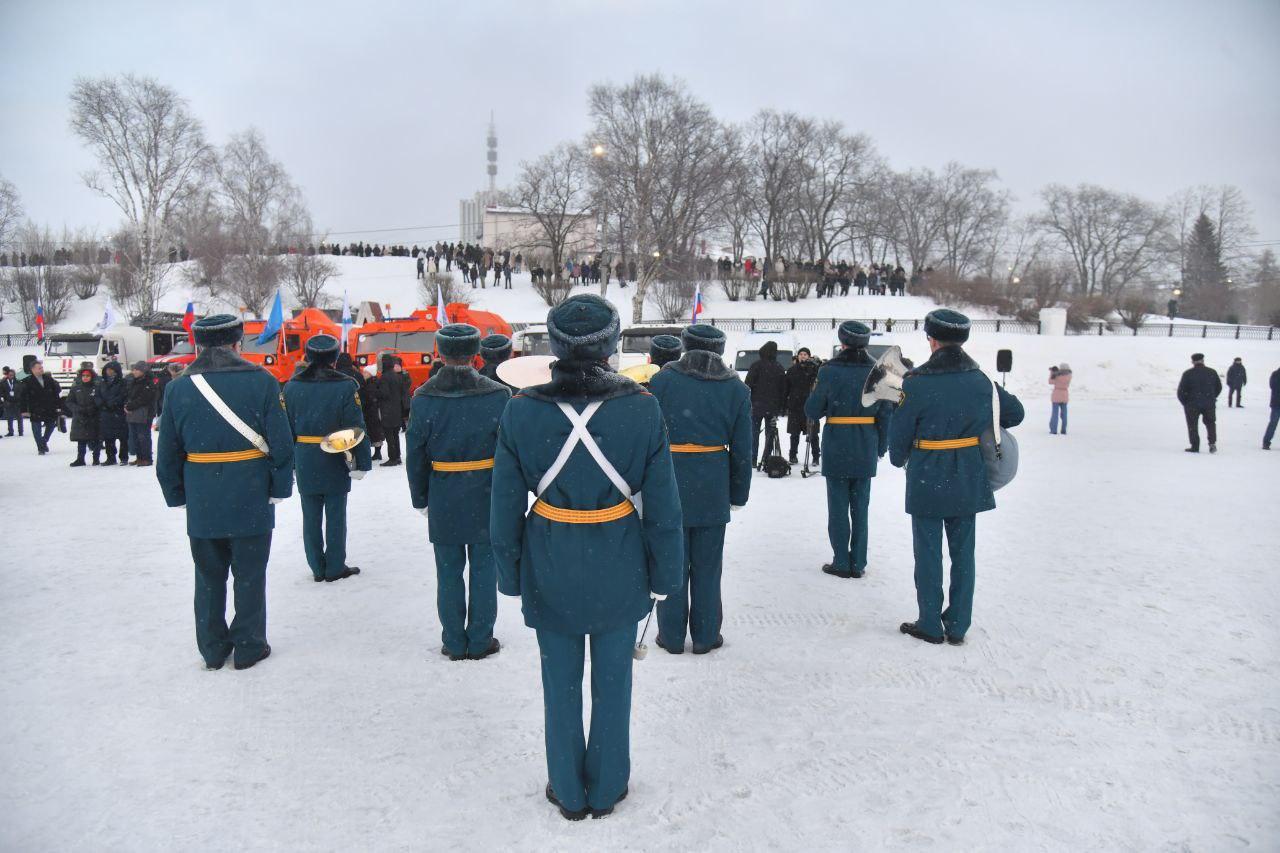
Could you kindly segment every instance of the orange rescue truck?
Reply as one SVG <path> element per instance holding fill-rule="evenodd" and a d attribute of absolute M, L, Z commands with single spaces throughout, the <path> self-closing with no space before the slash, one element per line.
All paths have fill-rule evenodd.
<path fill-rule="evenodd" d="M 362 368 L 372 365 L 379 366 L 384 353 L 400 357 L 411 382 L 411 393 L 429 378 L 431 368 L 438 355 L 434 334 L 442 327 L 436 318 L 437 308 L 433 306 L 426 309 L 414 311 L 410 317 L 367 322 L 351 330 L 348 341 L 348 352 L 352 352 L 355 363 Z M 512 327 L 498 314 L 470 309 L 468 303 L 451 303 L 446 306 L 449 322 L 472 324 L 478 329 L 482 338 L 491 334 L 512 335 Z M 482 363 L 477 356 L 476 367 Z"/>
<path fill-rule="evenodd" d="M 296 367 L 304 360 L 306 343 L 315 335 L 326 333 L 341 340 L 341 326 L 333 322 L 323 310 L 308 307 L 285 321 L 280 331 L 272 340 L 260 344 L 256 341 L 265 326 L 266 320 L 252 320 L 244 322 L 244 334 L 242 342 L 242 354 L 245 359 L 262 366 L 283 384 L 293 377 Z"/>

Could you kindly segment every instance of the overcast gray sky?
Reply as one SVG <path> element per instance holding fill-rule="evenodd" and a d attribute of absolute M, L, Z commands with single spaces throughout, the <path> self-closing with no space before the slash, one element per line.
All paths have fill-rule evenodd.
<path fill-rule="evenodd" d="M 871 137 L 895 167 L 940 166 L 950 159 L 996 170 L 1026 208 L 1044 183 L 1090 181 L 1162 201 L 1184 185 L 1229 183 L 1241 186 L 1254 207 L 1259 239 L 1280 240 L 1280 2 L 1273 0 L 1114 2 L 889 2 L 561 0 L 424 2 L 45 2 L 0 0 L 0 173 L 17 185 L 30 217 L 43 224 L 109 228 L 120 219 L 113 207 L 84 188 L 77 175 L 93 162 L 68 129 L 68 93 L 75 76 L 132 72 L 156 77 L 185 96 L 215 142 L 255 125 L 307 195 L 318 226 L 335 233 L 412 226 L 449 226 L 376 235 L 387 242 L 457 238 L 458 200 L 485 185 L 485 130 L 491 108 L 497 116 L 501 183 L 512 180 L 519 162 L 586 131 L 585 94 L 590 83 L 654 71 L 681 77 L 726 120 L 743 120 L 763 106 L 838 119 Z"/>

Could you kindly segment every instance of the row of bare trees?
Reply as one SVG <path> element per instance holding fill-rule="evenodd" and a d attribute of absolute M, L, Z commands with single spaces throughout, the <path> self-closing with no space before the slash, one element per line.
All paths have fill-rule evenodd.
<path fill-rule="evenodd" d="M 633 319 L 639 319 L 651 283 L 666 274 L 677 280 L 684 261 L 710 240 L 714 250 L 740 261 L 748 251 L 776 259 L 823 261 L 846 256 L 867 263 L 897 263 L 914 272 L 938 271 L 945 280 L 981 278 L 1010 285 L 1036 274 L 1060 281 L 1071 298 L 1117 300 L 1136 290 L 1153 300 L 1157 286 L 1180 288 L 1187 303 L 1220 319 L 1241 306 L 1225 293 L 1246 279 L 1253 231 L 1245 196 L 1235 187 L 1200 187 L 1187 190 L 1163 205 L 1097 185 L 1049 185 L 1040 192 L 1040 210 L 1025 216 L 1013 215 L 1011 193 L 1000 185 L 997 171 L 950 162 L 941 169 L 892 170 L 867 135 L 847 130 L 841 123 L 766 109 L 736 127 L 722 122 L 681 83 L 650 74 L 623 85 L 599 84 L 588 91 L 589 134 L 583 142 L 566 142 L 522 167 L 518 182 L 503 201 L 524 212 L 532 224 L 519 242 L 525 250 L 545 250 L 557 271 L 566 256 L 601 249 L 638 259 L 639 276 L 633 298 Z M 1222 256 L 1218 276 L 1203 280 L 1191 275 L 1195 221 L 1207 216 Z"/>
<path fill-rule="evenodd" d="M 16 275 L 5 287 L 27 316 L 40 303 L 50 324 L 62 318 L 70 295 L 89 298 L 103 282 L 118 305 L 132 314 L 154 312 L 165 294 L 180 286 L 206 289 L 208 294 L 261 315 L 278 287 L 287 286 L 296 302 L 307 307 L 328 302 L 324 285 L 338 272 L 330 261 L 316 254 L 278 255 L 275 245 L 305 245 L 314 240 L 312 221 L 303 197 L 281 163 L 271 155 L 261 134 L 253 129 L 234 135 L 221 147 L 209 143 L 202 125 L 179 93 L 153 79 L 126 75 L 75 81 L 70 96 L 70 128 L 94 155 L 98 167 L 82 176 L 86 186 L 114 203 L 123 217 L 122 227 L 109 241 L 118 264 L 81 263 L 72 268 L 39 267 Z M 54 241 L 48 230 L 31 224 L 21 226 L 22 206 L 13 185 L 0 178 L 0 246 L 19 237 L 27 254 L 50 255 L 54 249 L 82 242 L 77 236 Z M 186 244 L 196 262 L 176 276 L 165 246 Z"/>

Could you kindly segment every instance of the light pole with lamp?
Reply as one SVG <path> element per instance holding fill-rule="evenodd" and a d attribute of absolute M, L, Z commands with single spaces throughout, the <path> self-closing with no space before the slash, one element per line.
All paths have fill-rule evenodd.
<path fill-rule="evenodd" d="M 607 268 L 610 262 L 607 253 L 608 195 L 607 191 L 604 187 L 602 169 L 597 166 L 597 175 L 600 189 L 602 214 L 600 220 L 596 222 L 597 240 L 597 246 L 600 257 L 600 263 L 606 266 L 605 274 L 601 277 L 600 294 L 604 298 L 607 294 L 609 273 Z M 605 147 L 597 142 L 591 149 L 592 156 L 597 164 L 602 164 L 606 153 Z"/>

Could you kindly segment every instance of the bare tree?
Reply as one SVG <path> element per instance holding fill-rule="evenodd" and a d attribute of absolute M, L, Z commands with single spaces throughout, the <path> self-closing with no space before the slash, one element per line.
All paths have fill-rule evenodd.
<path fill-rule="evenodd" d="M 14 233 L 18 228 L 24 214 L 19 193 L 14 185 L 9 181 L 0 176 L 0 250 L 5 247 Z"/>
<path fill-rule="evenodd" d="M 283 264 L 287 286 L 294 300 L 302 307 L 324 307 L 329 301 L 324 289 L 330 279 L 341 275 L 336 265 L 322 255 L 309 254 L 303 251 L 296 251 L 284 256 Z"/>
<path fill-rule="evenodd" d="M 263 254 L 282 242 L 283 238 L 299 229 L 299 219 L 305 216 L 296 190 L 283 166 L 271 156 L 260 133 L 254 128 L 231 137 L 216 160 L 217 194 L 226 211 L 226 219 L 244 254 Z"/>
<path fill-rule="evenodd" d="M 862 134 L 850 135 L 838 121 L 808 122 L 810 143 L 802 148 L 800 154 L 803 166 L 797 190 L 796 214 L 808 258 L 817 262 L 826 261 L 850 236 L 850 229 L 854 223 L 848 216 L 848 199 L 866 187 L 874 165 L 875 155 L 870 139 Z"/>
<path fill-rule="evenodd" d="M 737 134 L 716 119 L 707 105 L 693 97 L 683 84 L 654 76 L 641 76 L 625 86 L 596 85 L 589 92 L 589 110 L 593 124 L 592 136 L 608 151 L 597 173 L 613 186 L 640 257 L 656 251 L 662 258 L 675 259 L 691 256 L 701 236 L 711 230 L 726 195 L 733 190 L 729 179 L 740 156 Z M 632 302 L 632 322 L 640 322 L 649 286 L 658 273 L 658 264 L 640 264 Z"/>
<path fill-rule="evenodd" d="M 572 143 L 562 143 L 550 152 L 531 162 L 523 163 L 516 186 L 507 198 L 509 204 L 526 215 L 528 223 L 517 229 L 516 243 L 522 250 L 542 250 L 550 257 L 549 276 L 560 278 L 566 254 L 584 248 L 584 229 L 592 216 L 588 156 L 581 147 Z"/>
<path fill-rule="evenodd" d="M 270 254 L 244 254 L 231 257 L 224 270 L 225 288 L 224 295 L 238 300 L 239 305 L 256 317 L 262 316 L 268 302 L 278 289 L 285 274 L 285 266 L 281 256 Z"/>
<path fill-rule="evenodd" d="M 442 297 L 446 305 L 466 301 L 466 292 L 460 285 L 454 275 L 450 272 L 442 272 L 428 271 L 419 284 L 419 295 L 423 305 L 430 306 L 437 304 L 438 299 Z"/>
<path fill-rule="evenodd" d="M 46 325 L 51 325 L 61 322 L 65 317 L 74 294 L 74 287 L 67 267 L 53 265 L 51 260 L 55 251 L 62 245 L 50 229 L 27 222 L 18 230 L 17 235 L 29 257 L 37 257 L 41 262 L 15 271 L 14 291 L 28 331 L 34 329 L 35 308 L 37 303 L 43 307 Z"/>
<path fill-rule="evenodd" d="M 793 225 L 798 201 L 798 187 L 804 172 L 803 159 L 812 140 L 812 123 L 792 113 L 779 113 L 773 110 L 762 110 L 743 128 L 745 168 L 749 181 L 746 195 L 749 199 L 751 223 L 764 250 L 766 274 L 773 272 L 768 267 L 783 255 L 788 232 Z"/>
<path fill-rule="evenodd" d="M 887 172 L 878 188 L 881 196 L 880 208 L 885 220 L 884 230 L 897 256 L 906 258 L 912 270 L 923 270 L 928 266 L 935 246 L 941 239 L 943 220 L 940 214 L 941 181 L 931 169 L 920 169 L 904 172 Z"/>
<path fill-rule="evenodd" d="M 1099 186 L 1084 184 L 1074 188 L 1054 184 L 1047 187 L 1040 193 L 1046 207 L 1039 220 L 1043 227 L 1060 242 L 1072 258 L 1076 274 L 1077 294 L 1113 297 L 1130 281 L 1138 278 L 1159 260 L 1159 243 L 1167 221 L 1161 212 L 1137 196 L 1119 193 Z"/>
<path fill-rule="evenodd" d="M 989 245 L 1001 233 L 1009 215 L 1009 193 L 994 186 L 998 176 L 995 171 L 967 168 L 956 162 L 947 163 L 939 179 L 936 207 L 939 223 L 939 239 L 943 253 L 940 264 L 954 277 L 966 276 L 974 272 L 986 259 Z"/>
<path fill-rule="evenodd" d="M 670 264 L 664 264 L 660 275 L 652 284 L 649 298 L 664 322 L 674 323 L 689 315 L 698 284 L 698 277 L 695 264 L 689 261 Z"/>
<path fill-rule="evenodd" d="M 125 216 L 137 249 L 134 277 L 137 303 L 152 310 L 164 291 L 163 280 L 167 271 L 163 247 L 174 206 L 198 183 L 209 154 L 201 123 L 189 112 L 186 102 L 174 91 L 152 79 L 126 75 L 96 79 L 78 78 L 71 93 L 71 128 L 98 158 L 100 170 L 83 175 L 86 186 L 114 202 Z"/>
<path fill-rule="evenodd" d="M 1147 317 L 1154 313 L 1156 306 L 1156 302 L 1151 292 L 1143 290 L 1120 294 L 1115 300 L 1114 307 L 1116 312 L 1124 326 L 1132 330 L 1136 330 L 1144 324 Z"/>

